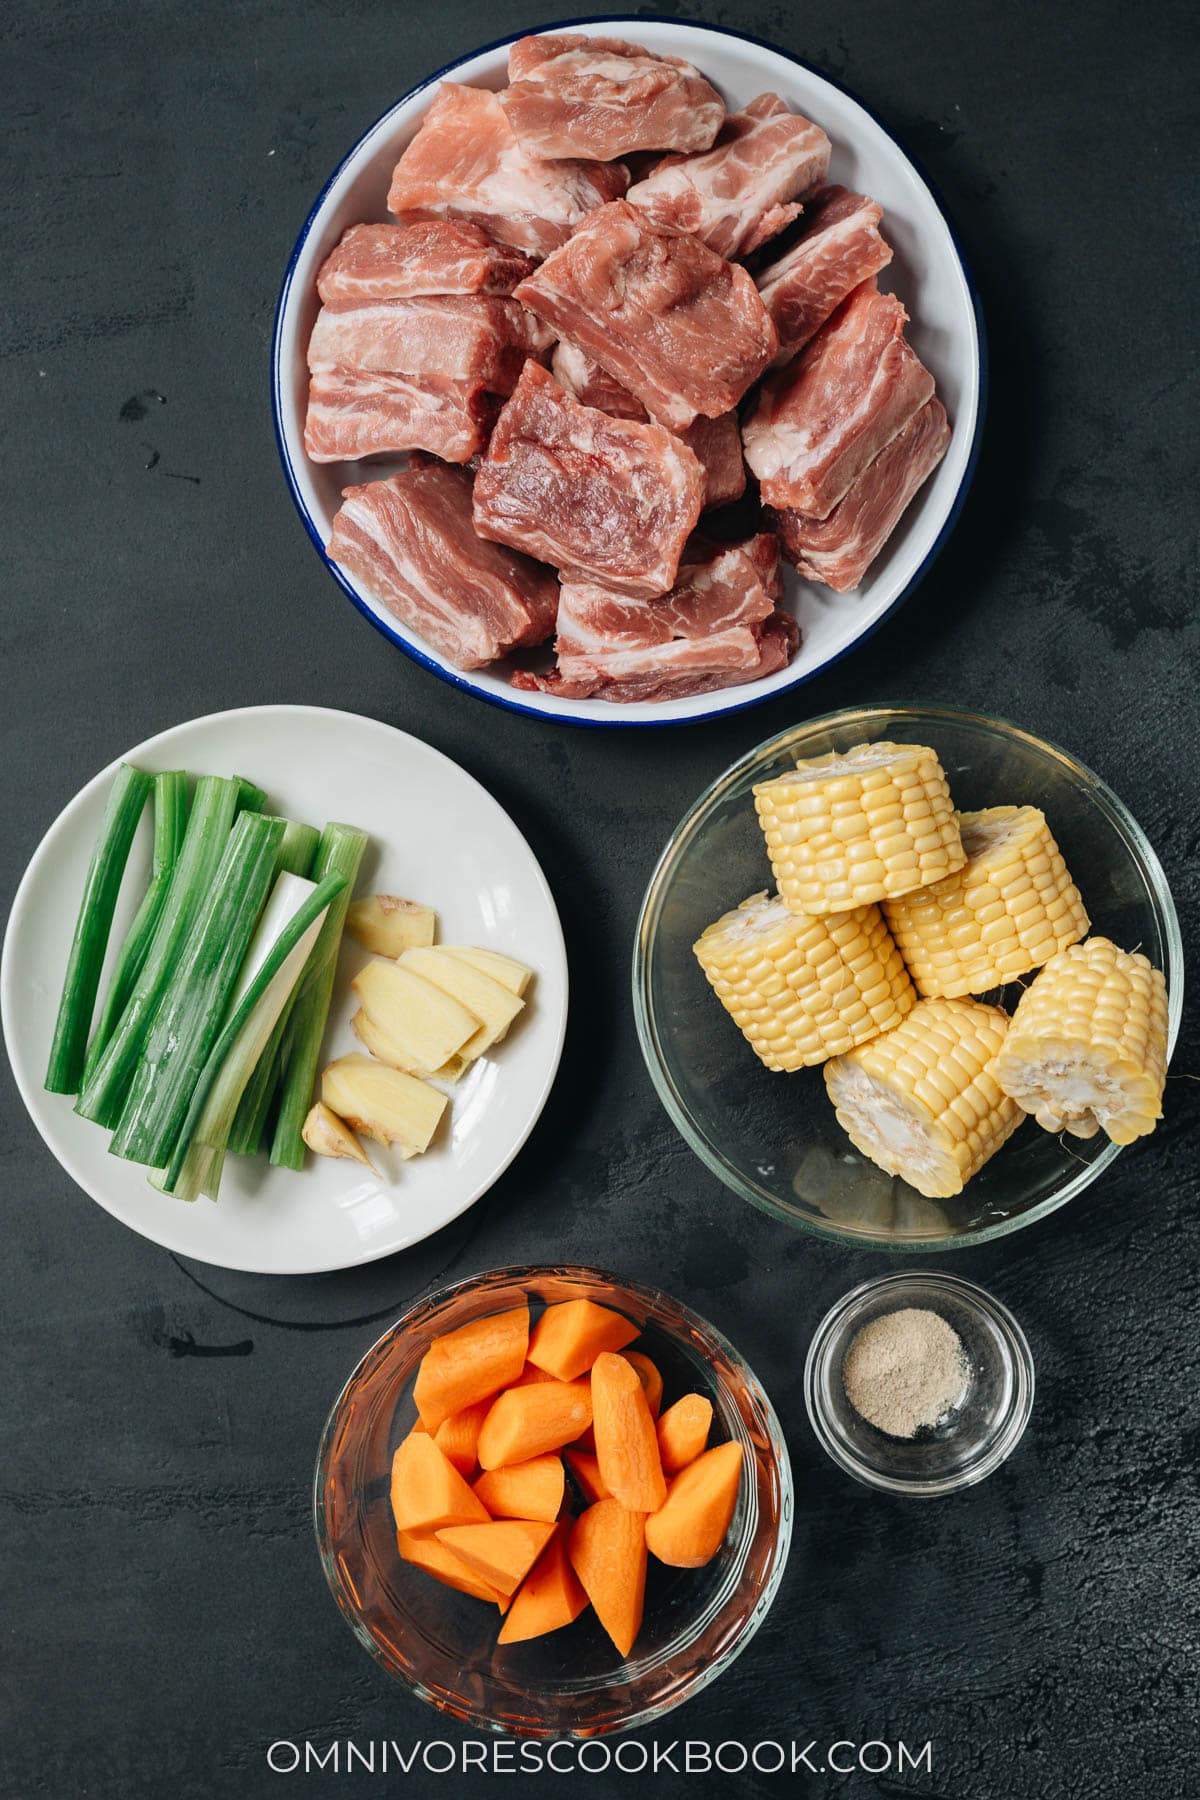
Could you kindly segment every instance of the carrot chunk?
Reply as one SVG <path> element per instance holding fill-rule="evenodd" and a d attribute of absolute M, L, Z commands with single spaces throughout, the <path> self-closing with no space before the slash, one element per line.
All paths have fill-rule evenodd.
<path fill-rule="evenodd" d="M 512 1382 L 507 1385 L 511 1387 L 521 1387 L 546 1383 L 558 1378 L 527 1361 L 519 1376 Z"/>
<path fill-rule="evenodd" d="M 590 1424 L 592 1409 L 590 1383 L 586 1380 L 569 1383 L 555 1381 L 508 1389 L 495 1400 L 481 1428 L 476 1450 L 481 1467 L 488 1470 L 528 1460 L 571 1442 Z"/>
<path fill-rule="evenodd" d="M 488 1516 L 484 1506 L 430 1436 L 415 1432 L 410 1434 L 396 1450 L 392 1462 L 390 1490 L 392 1511 L 397 1528 L 404 1531 L 431 1531 L 446 1526 L 486 1520 Z"/>
<path fill-rule="evenodd" d="M 414 1400 L 425 1429 L 433 1434 L 448 1417 L 497 1392 L 519 1377 L 526 1361 L 529 1324 L 528 1308 L 523 1306 L 504 1313 L 489 1315 L 434 1339 L 421 1362 L 414 1388 Z"/>
<path fill-rule="evenodd" d="M 625 1509 L 616 1499 L 601 1500 L 584 1512 L 573 1527 L 569 1541 L 569 1558 L 602 1624 L 621 1656 L 627 1658 L 640 1628 L 643 1610 L 647 1560 L 643 1516 Z"/>
<path fill-rule="evenodd" d="M 611 1496 L 630 1511 L 652 1514 L 665 1504 L 666 1492 L 654 1422 L 638 1372 L 625 1357 L 604 1351 L 596 1360 L 591 1371 L 593 1425 L 600 1476 Z"/>
<path fill-rule="evenodd" d="M 489 1523 L 448 1527 L 438 1533 L 439 1540 L 503 1595 L 512 1595 L 539 1556 L 556 1528 L 552 1523 L 504 1520 Z"/>
<path fill-rule="evenodd" d="M 587 1596 L 569 1561 L 566 1529 L 560 1524 L 514 1598 L 497 1640 L 502 1644 L 523 1641 L 546 1634 L 573 1622 L 588 1605 Z"/>
<path fill-rule="evenodd" d="M 492 1517 L 551 1522 L 556 1521 L 563 1501 L 565 1485 L 564 1469 L 560 1456 L 549 1453 L 522 1462 L 496 1468 L 481 1475 L 473 1485 L 473 1491 Z"/>
<path fill-rule="evenodd" d="M 495 1588 L 432 1534 L 401 1531 L 397 1534 L 399 1554 L 403 1560 L 424 1570 L 442 1583 L 479 1599 L 500 1604 L 503 1598 Z"/>
<path fill-rule="evenodd" d="M 560 1380 L 572 1380 L 588 1371 L 600 1353 L 620 1349 L 639 1335 L 639 1328 L 623 1315 L 588 1300 L 577 1300 L 549 1306 L 534 1326 L 529 1339 L 528 1360 Z"/>
<path fill-rule="evenodd" d="M 480 1429 L 492 1403 L 491 1397 L 478 1401 L 445 1419 L 434 1434 L 434 1441 L 454 1467 L 465 1477 L 473 1474 L 477 1461 L 477 1444 Z"/>
<path fill-rule="evenodd" d="M 705 1448 L 713 1419 L 713 1409 L 710 1401 L 700 1394 L 687 1394 L 676 1402 L 657 1420 L 657 1434 L 663 1471 L 666 1476 L 675 1475 L 699 1456 Z"/>
<path fill-rule="evenodd" d="M 611 1497 L 600 1474 L 599 1463 L 594 1452 L 568 1447 L 564 1454 L 575 1480 L 585 1499 L 592 1502 Z"/>
<path fill-rule="evenodd" d="M 638 1374 L 652 1416 L 656 1421 L 660 1414 L 664 1387 L 663 1378 L 657 1367 L 649 1357 L 643 1353 L 635 1350 L 626 1350 L 621 1353 Z"/>
<path fill-rule="evenodd" d="M 694 1568 L 706 1565 L 718 1551 L 732 1519 L 741 1480 L 742 1446 L 729 1441 L 704 1452 L 672 1479 L 664 1505 L 645 1522 L 646 1547 L 660 1561 L 674 1567 Z"/>

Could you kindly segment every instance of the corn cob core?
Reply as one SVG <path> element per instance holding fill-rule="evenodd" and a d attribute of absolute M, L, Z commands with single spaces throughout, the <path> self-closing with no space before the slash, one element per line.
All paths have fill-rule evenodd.
<path fill-rule="evenodd" d="M 1087 934 L 1089 918 L 1043 813 L 1037 807 L 1009 805 L 957 815 L 966 862 L 957 872 L 934 884 L 885 903 L 885 916 L 921 995 L 946 998 L 985 993 L 1040 965 Z"/>
<path fill-rule="evenodd" d="M 818 914 L 847 911 L 922 888 L 955 872 L 965 861 L 958 826 L 946 779 L 936 754 L 930 749 L 881 741 L 798 762 L 795 770 L 756 785 L 754 799 L 781 897 L 793 911 Z"/>
<path fill-rule="evenodd" d="M 789 1071 L 821 1062 L 896 1025 L 916 999 L 907 971 L 877 907 L 811 918 L 793 913 L 779 898 L 757 893 L 708 927 L 693 948 L 710 984 L 761 1061 L 772 1070 Z"/>
<path fill-rule="evenodd" d="M 1091 1138 L 1102 1128 L 1114 1144 L 1124 1145 L 1153 1130 L 1161 1115 L 1167 1056 L 1167 995 L 1164 977 L 1141 953 L 1125 953 L 1107 938 L 1095 937 L 1060 952 L 1049 961 L 1022 996 L 993 1072 L 1006 1093 L 1047 1130 Z"/>
<path fill-rule="evenodd" d="M 827 1063 L 823 1075 L 840 1124 L 857 1148 L 887 1173 L 901 1177 L 929 1199 L 955 1195 L 1008 1138 L 1022 1120 L 1022 1110 L 999 1088 L 990 1064 L 1004 1043 L 1009 1021 L 1001 1010 L 972 1000 L 933 998 L 919 1001 L 893 1030 Z"/>

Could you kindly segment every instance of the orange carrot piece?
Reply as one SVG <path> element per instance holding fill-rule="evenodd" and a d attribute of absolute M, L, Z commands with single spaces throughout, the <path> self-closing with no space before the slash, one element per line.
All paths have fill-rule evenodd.
<path fill-rule="evenodd" d="M 450 1549 L 441 1543 L 434 1534 L 400 1531 L 397 1535 L 399 1554 L 403 1560 L 423 1570 L 444 1584 L 469 1595 L 499 1605 L 504 1599 L 495 1588 Z"/>
<path fill-rule="evenodd" d="M 572 1380 L 588 1371 L 600 1353 L 620 1349 L 639 1335 L 639 1328 L 623 1315 L 588 1300 L 577 1300 L 549 1306 L 534 1326 L 529 1339 L 528 1360 L 561 1380 Z"/>
<path fill-rule="evenodd" d="M 655 1513 L 667 1499 L 654 1422 L 638 1372 L 625 1357 L 606 1352 L 597 1357 L 591 1372 L 593 1423 L 600 1476 L 612 1497 L 633 1512 Z"/>
<path fill-rule="evenodd" d="M 520 1375 L 512 1382 L 507 1385 L 511 1387 L 521 1387 L 546 1383 L 556 1380 L 557 1378 L 527 1361 Z"/>
<path fill-rule="evenodd" d="M 498 1637 L 499 1644 L 523 1641 L 546 1634 L 573 1622 L 588 1605 L 587 1596 L 570 1563 L 567 1545 L 567 1528 L 560 1525 L 516 1594 Z"/>
<path fill-rule="evenodd" d="M 590 1382 L 586 1379 L 571 1383 L 553 1381 L 508 1389 L 495 1400 L 482 1426 L 476 1451 L 481 1466 L 485 1471 L 528 1460 L 572 1442 L 590 1424 L 592 1408 Z"/>
<path fill-rule="evenodd" d="M 663 1473 L 668 1477 L 676 1474 L 698 1457 L 705 1448 L 713 1419 L 713 1409 L 710 1401 L 700 1394 L 687 1394 L 676 1402 L 657 1420 L 657 1434 Z"/>
<path fill-rule="evenodd" d="M 484 1398 L 445 1419 L 434 1434 L 434 1441 L 459 1473 L 468 1478 L 474 1471 L 477 1463 L 477 1441 L 482 1424 L 492 1403 L 491 1398 Z"/>
<path fill-rule="evenodd" d="M 652 1416 L 656 1421 L 660 1414 L 664 1387 L 663 1378 L 657 1367 L 649 1357 L 641 1352 L 633 1350 L 622 1351 L 623 1358 L 629 1362 L 638 1374 Z"/>
<path fill-rule="evenodd" d="M 439 1541 L 449 1548 L 503 1595 L 511 1595 L 536 1561 L 555 1529 L 554 1523 L 508 1520 L 450 1527 L 438 1532 Z"/>
<path fill-rule="evenodd" d="M 599 1463 L 594 1452 L 568 1447 L 563 1454 L 585 1499 L 592 1502 L 611 1497 L 600 1474 Z"/>
<path fill-rule="evenodd" d="M 742 1446 L 731 1441 L 704 1452 L 672 1479 L 664 1505 L 645 1521 L 646 1546 L 658 1560 L 673 1567 L 694 1568 L 705 1566 L 715 1555 L 727 1533 L 736 1503 L 741 1479 Z"/>
<path fill-rule="evenodd" d="M 561 1456 L 548 1453 L 523 1462 L 496 1468 L 481 1475 L 473 1484 L 473 1491 L 492 1517 L 552 1522 L 557 1520 L 564 1496 L 565 1478 Z"/>
<path fill-rule="evenodd" d="M 504 1313 L 490 1315 L 435 1338 L 422 1359 L 414 1387 L 414 1400 L 425 1429 L 433 1434 L 448 1417 L 496 1393 L 520 1376 L 526 1360 L 529 1323 L 528 1308 L 523 1306 Z"/>
<path fill-rule="evenodd" d="M 431 1437 L 424 1433 L 411 1433 L 396 1450 L 392 1464 L 390 1490 L 392 1510 L 397 1528 L 404 1531 L 431 1531 L 446 1526 L 487 1520 L 486 1509 Z"/>
<path fill-rule="evenodd" d="M 647 1560 L 643 1515 L 628 1510 L 611 1498 L 599 1501 L 584 1512 L 573 1527 L 569 1540 L 569 1558 L 602 1624 L 621 1656 L 628 1657 L 640 1628 L 643 1613 Z"/>

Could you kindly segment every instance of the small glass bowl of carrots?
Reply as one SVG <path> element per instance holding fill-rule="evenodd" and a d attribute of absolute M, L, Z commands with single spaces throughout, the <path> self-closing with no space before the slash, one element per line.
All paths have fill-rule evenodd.
<path fill-rule="evenodd" d="M 596 1736 L 651 1722 L 712 1682 L 750 1641 L 779 1589 L 790 1543 L 793 1503 L 790 1463 L 777 1416 L 754 1374 L 720 1333 L 685 1306 L 651 1287 L 586 1267 L 507 1268 L 469 1278 L 415 1303 L 362 1359 L 333 1408 L 321 1442 L 314 1496 L 317 1541 L 330 1588 L 357 1636 L 387 1671 L 419 1696 L 471 1726 L 524 1736 Z"/>

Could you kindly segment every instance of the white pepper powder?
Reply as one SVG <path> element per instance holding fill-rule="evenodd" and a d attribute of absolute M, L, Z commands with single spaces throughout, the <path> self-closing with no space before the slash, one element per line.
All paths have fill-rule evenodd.
<path fill-rule="evenodd" d="M 911 1439 L 921 1427 L 932 1427 L 962 1398 L 971 1373 L 959 1334 L 941 1315 L 928 1309 L 904 1308 L 875 1318 L 857 1332 L 844 1359 L 842 1375 L 846 1396 L 861 1418 L 894 1438 Z"/>

